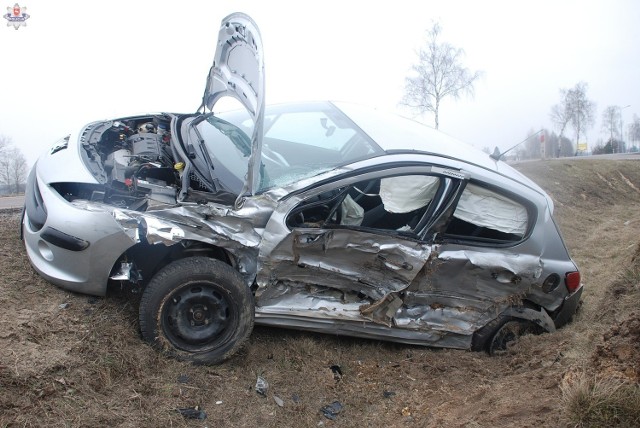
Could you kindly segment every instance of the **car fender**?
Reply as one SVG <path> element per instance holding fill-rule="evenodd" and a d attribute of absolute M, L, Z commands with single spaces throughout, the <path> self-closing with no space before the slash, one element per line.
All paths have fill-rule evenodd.
<path fill-rule="evenodd" d="M 548 332 L 554 332 L 556 329 L 553 321 L 546 311 L 542 307 L 538 310 L 524 306 L 518 307 L 510 307 L 503 311 L 501 315 L 506 316 L 510 316 L 514 318 L 521 319 L 532 322 Z"/>

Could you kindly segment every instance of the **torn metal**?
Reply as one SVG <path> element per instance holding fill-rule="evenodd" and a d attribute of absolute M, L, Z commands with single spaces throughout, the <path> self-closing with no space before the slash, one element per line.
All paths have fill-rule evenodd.
<path fill-rule="evenodd" d="M 401 329 L 401 341 L 412 343 L 427 343 L 440 346 L 469 348 L 473 333 L 503 312 L 516 317 L 533 321 L 548 331 L 554 331 L 553 323 L 545 311 L 531 311 L 526 308 L 510 309 L 522 302 L 532 284 L 540 277 L 543 266 L 539 257 L 491 252 L 455 251 L 434 252 L 432 258 L 424 248 L 415 247 L 416 255 L 430 259 L 425 266 L 417 265 L 415 277 L 409 283 L 384 279 L 393 277 L 396 272 L 405 270 L 400 262 L 390 263 L 377 257 L 380 251 L 390 249 L 383 244 L 373 245 L 368 241 L 358 242 L 335 242 L 339 230 L 334 230 L 332 234 L 300 235 L 272 252 L 269 267 L 271 285 L 258 295 L 256 314 L 259 323 L 276 324 L 278 319 L 301 328 L 314 329 L 313 322 L 323 319 L 337 328 L 359 336 L 385 338 Z M 343 248 L 350 266 L 363 266 L 361 271 L 348 271 L 335 260 L 328 266 L 322 256 L 328 251 L 335 252 L 336 248 Z M 377 277 L 379 281 L 370 281 L 385 286 L 372 288 L 366 284 L 366 278 Z M 300 254 L 300 248 L 317 245 L 317 250 Z M 402 255 L 411 254 L 410 248 L 402 247 Z M 338 279 L 341 275 L 351 280 L 342 282 Z M 369 263 L 373 254 L 378 263 Z M 310 253 L 316 256 L 315 260 L 308 259 Z"/>
<path fill-rule="evenodd" d="M 254 281 L 257 270 L 257 259 L 258 249 L 262 239 L 261 233 L 268 213 L 274 203 L 272 197 L 264 196 L 260 199 L 265 207 L 256 205 L 255 200 L 236 211 L 222 206 L 193 204 L 152 210 L 145 212 L 134 211 L 87 203 L 77 205 L 89 210 L 100 211 L 108 211 L 131 240 L 133 244 L 141 243 L 170 246 L 186 242 L 201 242 L 225 249 L 234 259 L 237 269 L 243 276 L 249 287 Z M 133 263 L 123 261 L 109 278 L 113 280 L 141 281 L 142 276 Z"/>

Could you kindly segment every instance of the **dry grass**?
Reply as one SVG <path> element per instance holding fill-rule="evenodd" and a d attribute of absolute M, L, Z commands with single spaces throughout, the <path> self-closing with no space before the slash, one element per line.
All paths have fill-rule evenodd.
<path fill-rule="evenodd" d="M 640 426 L 640 386 L 636 384 L 630 384 L 619 379 L 606 379 L 581 373 L 575 380 L 563 382 L 561 387 L 563 395 L 563 401 L 565 408 L 565 416 L 567 424 L 576 427 L 611 427 L 615 426 L 626 427 L 635 427 Z"/>
<path fill-rule="evenodd" d="M 610 409 L 632 415 L 622 400 L 637 403 L 640 360 L 636 337 L 639 275 L 638 253 L 640 217 L 640 168 L 636 162 L 562 160 L 522 164 L 517 167 L 549 190 L 557 205 L 557 218 L 573 257 L 581 268 L 586 288 L 583 307 L 573 323 L 553 334 L 525 337 L 510 354 L 494 359 L 482 353 L 431 349 L 257 327 L 248 345 L 238 357 L 216 367 L 194 366 L 164 358 L 143 343 L 138 332 L 136 300 L 124 295 L 98 299 L 66 292 L 48 284 L 31 270 L 18 237 L 19 213 L 0 213 L 0 305 L 0 426 L 41 427 L 145 426 L 198 427 L 205 426 L 228 427 L 251 426 L 271 427 L 360 426 L 444 426 L 460 427 L 557 425 L 560 419 L 569 426 L 595 424 L 594 414 L 599 412 L 611 419 Z M 334 422 L 324 417 L 319 410 L 337 400 L 344 406 Z M 197 407 L 208 414 L 205 420 L 186 419 L 175 409 Z M 271 384 L 265 398 L 257 394 L 254 388 L 258 374 Z M 586 412 L 600 402 L 600 390 L 608 400 L 603 411 Z M 584 380 L 572 381 L 574 373 L 584 373 Z M 342 375 L 337 377 L 330 367 L 339 365 Z M 274 397 L 282 399 L 282 408 Z"/>

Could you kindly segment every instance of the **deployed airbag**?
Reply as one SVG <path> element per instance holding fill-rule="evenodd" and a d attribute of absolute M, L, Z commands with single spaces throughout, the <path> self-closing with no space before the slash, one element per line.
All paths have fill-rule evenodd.
<path fill-rule="evenodd" d="M 350 195 L 347 195 L 340 208 L 341 210 L 341 225 L 360 226 L 363 220 L 364 216 L 364 209 L 356 202 L 352 199 Z"/>
<path fill-rule="evenodd" d="M 430 202 L 439 186 L 439 178 L 431 176 L 415 175 L 384 178 L 380 181 L 380 194 L 385 210 L 392 213 L 405 213 L 410 212 L 425 206 Z"/>
<path fill-rule="evenodd" d="M 528 219 L 527 211 L 524 206 L 514 201 L 485 188 L 472 184 L 468 184 L 461 196 L 457 207 L 454 213 L 454 217 L 473 224 L 479 226 L 488 228 L 502 232 L 523 236 L 526 230 Z"/>

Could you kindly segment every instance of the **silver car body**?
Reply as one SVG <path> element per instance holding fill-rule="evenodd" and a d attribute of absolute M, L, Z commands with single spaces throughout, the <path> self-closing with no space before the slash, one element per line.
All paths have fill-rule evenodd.
<path fill-rule="evenodd" d="M 553 219 L 553 203 L 543 190 L 508 165 L 432 129 L 403 118 L 354 105 L 324 102 L 264 107 L 264 71 L 261 40 L 257 27 L 246 15 L 234 14 L 222 21 L 215 61 L 209 74 L 202 106 L 210 111 L 223 95 L 239 99 L 246 111 L 215 115 L 205 112 L 188 115 L 161 113 L 94 122 L 61 140 L 39 159 L 29 175 L 22 229 L 27 254 L 34 268 L 46 279 L 62 288 L 93 295 L 106 295 L 108 283 L 142 288 L 160 268 L 172 260 L 204 254 L 230 264 L 254 292 L 256 323 L 434 346 L 472 349 L 474 334 L 501 315 L 526 320 L 549 332 L 567 322 L 575 310 L 582 291 L 576 270 Z M 302 119 L 286 128 L 291 113 Z M 490 219 L 496 211 L 513 213 Z M 421 193 L 408 194 L 417 182 Z M 296 141 L 284 137 L 310 135 Z M 245 169 L 236 167 L 244 159 Z"/>

